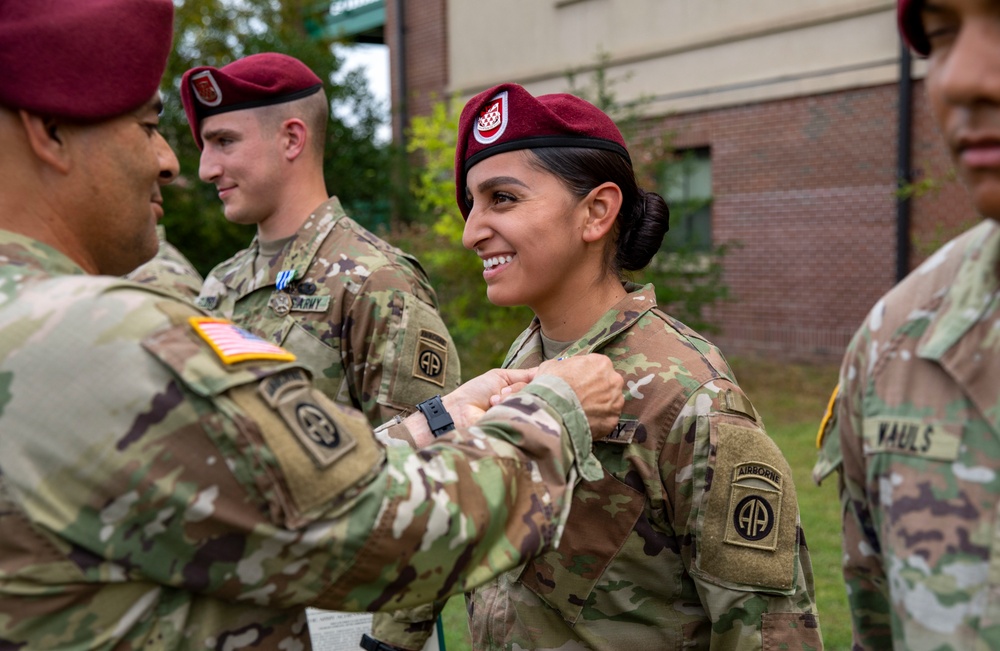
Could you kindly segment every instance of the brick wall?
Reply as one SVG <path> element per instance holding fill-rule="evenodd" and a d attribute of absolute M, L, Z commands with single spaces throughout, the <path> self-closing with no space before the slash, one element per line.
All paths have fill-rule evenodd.
<path fill-rule="evenodd" d="M 925 95 L 923 82 L 919 82 L 915 89 L 914 132 L 915 136 L 912 154 L 912 167 L 917 181 L 924 180 L 927 187 L 913 202 L 911 229 L 912 250 L 911 255 L 911 267 L 915 266 L 941 245 L 979 220 L 975 213 L 966 190 L 955 177 L 953 167 L 933 118 Z"/>
<path fill-rule="evenodd" d="M 734 243 L 724 260 L 725 280 L 733 299 L 714 308 L 709 316 L 723 331 L 711 337 L 729 355 L 767 355 L 786 360 L 836 361 L 872 305 L 896 282 L 896 170 L 898 86 L 888 85 L 670 116 L 651 122 L 652 132 L 674 131 L 676 147 L 710 147 L 713 166 L 713 240 Z M 912 200 L 910 269 L 975 220 L 967 195 L 950 172 L 951 166 L 929 110 L 921 80 L 914 83 L 912 169 L 930 189 Z M 445 0 L 406 0 L 408 115 L 426 114 L 434 97 L 440 98 L 447 84 L 447 40 Z M 393 2 L 387 2 L 387 35 L 393 39 Z"/>
<path fill-rule="evenodd" d="M 713 240 L 738 244 L 725 255 L 725 279 L 733 299 L 711 310 L 711 318 L 723 331 L 711 337 L 729 355 L 767 355 L 790 360 L 833 361 L 839 359 L 849 339 L 874 302 L 896 282 L 896 144 L 897 86 L 889 85 L 674 116 L 657 121 L 653 129 L 674 130 L 677 147 L 710 146 L 713 171 Z M 917 238 L 913 265 L 929 253 L 925 243 L 943 229 L 950 235 L 970 212 L 965 194 L 953 181 L 940 190 L 914 199 L 911 233 Z M 921 83 L 915 88 L 913 161 L 918 173 L 945 177 L 949 166 L 927 108 Z"/>
<path fill-rule="evenodd" d="M 443 99 L 448 80 L 447 59 L 447 21 L 446 0 L 402 0 L 404 18 L 406 105 L 406 118 L 400 117 L 398 58 L 396 1 L 390 0 L 386 4 L 386 41 L 390 45 L 391 59 L 390 66 L 393 83 L 393 127 L 396 134 L 412 115 L 427 115 L 434 101 Z"/>

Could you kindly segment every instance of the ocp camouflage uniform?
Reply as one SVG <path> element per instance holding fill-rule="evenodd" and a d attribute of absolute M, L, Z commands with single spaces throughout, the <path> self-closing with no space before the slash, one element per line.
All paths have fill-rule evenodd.
<path fill-rule="evenodd" d="M 7 649 L 310 649 L 304 606 L 353 610 L 404 607 L 469 589 L 552 543 L 568 506 L 566 476 L 594 476 L 588 423 L 566 382 L 548 375 L 488 412 L 476 428 L 450 435 L 418 453 L 403 446 L 387 450 L 376 442 L 362 413 L 334 403 L 310 386 L 300 364 L 263 358 L 288 354 L 267 342 L 242 339 L 237 328 L 155 289 L 115 278 L 89 275 L 58 251 L 20 235 L 0 230 L 0 554 L 0 648 Z"/>
<path fill-rule="evenodd" d="M 813 474 L 819 480 L 839 469 L 844 510 L 844 572 L 855 631 L 854 649 L 958 650 L 1000 649 L 1000 399 L 1000 227 L 988 220 L 943 247 L 875 305 L 847 350 L 840 376 L 840 391 L 833 419 L 827 421 L 820 461 Z"/>
<path fill-rule="evenodd" d="M 376 237 L 347 216 L 334 196 L 311 214 L 292 240 L 255 275 L 254 262 L 259 250 L 258 240 L 210 272 L 197 305 L 232 320 L 244 328 L 295 353 L 312 370 L 316 385 L 335 401 L 361 409 L 372 423 L 381 423 L 436 394 L 447 394 L 460 384 L 459 356 L 438 311 L 436 296 L 417 260 Z M 294 277 L 285 290 L 278 290 L 280 273 L 294 271 Z"/>
<path fill-rule="evenodd" d="M 159 243 L 159 249 L 155 257 L 126 276 L 129 280 L 166 290 L 187 301 L 194 301 L 200 293 L 203 283 L 203 278 L 186 257 L 166 239 L 165 229 L 161 224 L 156 226 Z"/>
<path fill-rule="evenodd" d="M 571 355 L 599 352 L 609 356 L 626 381 L 626 402 L 618 429 L 594 446 L 605 473 L 600 480 L 582 482 L 574 493 L 570 515 L 559 547 L 477 589 L 468 601 L 474 649 L 539 649 L 568 651 L 582 649 L 822 649 L 822 641 L 814 602 L 811 563 L 799 522 L 795 488 L 787 461 L 764 431 L 759 416 L 736 383 L 726 361 L 712 344 L 656 308 L 654 287 L 629 284 L 630 293 L 562 354 Z M 510 368 L 532 367 L 544 360 L 538 319 L 513 343 L 504 365 Z M 377 639 L 393 642 L 402 638 L 389 630 L 375 631 Z"/>

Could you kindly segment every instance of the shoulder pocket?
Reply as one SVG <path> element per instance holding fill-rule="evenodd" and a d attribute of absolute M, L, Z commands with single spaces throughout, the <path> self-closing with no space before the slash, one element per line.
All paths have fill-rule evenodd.
<path fill-rule="evenodd" d="M 717 443 L 707 498 L 698 517 L 697 550 L 694 573 L 700 574 L 704 579 L 733 589 L 791 594 L 795 591 L 796 560 L 798 556 L 798 520 L 797 497 L 789 466 L 774 442 L 761 429 L 727 422 L 713 422 L 713 438 Z"/>
<path fill-rule="evenodd" d="M 175 325 L 169 329 L 157 332 L 142 341 L 142 347 L 167 366 L 195 393 L 204 397 L 217 395 L 232 388 L 257 381 L 266 376 L 288 367 L 299 365 L 269 358 L 245 358 L 241 361 L 226 363 L 224 355 L 217 350 L 186 321 L 182 322 L 173 319 Z M 269 345 L 278 350 L 282 350 L 278 346 Z"/>
<path fill-rule="evenodd" d="M 297 363 L 281 363 L 265 359 L 248 359 L 227 364 L 218 352 L 194 330 L 193 325 L 172 315 L 174 326 L 143 340 L 143 347 L 172 370 L 190 390 L 212 402 L 218 409 L 228 412 L 236 428 L 207 427 L 207 432 L 222 450 L 227 450 L 240 469 L 233 471 L 250 489 L 261 493 L 269 503 L 271 513 L 289 527 L 301 527 L 325 511 L 329 505 L 380 467 L 385 454 L 371 433 L 370 425 L 360 412 L 334 403 L 314 388 L 305 369 Z M 234 404 L 239 412 L 231 411 Z"/>
<path fill-rule="evenodd" d="M 459 385 L 460 365 L 456 349 L 440 316 L 432 307 L 410 294 L 403 293 L 403 314 L 390 325 L 379 398 L 380 403 L 400 408 L 410 407 L 436 394 L 447 394 Z"/>

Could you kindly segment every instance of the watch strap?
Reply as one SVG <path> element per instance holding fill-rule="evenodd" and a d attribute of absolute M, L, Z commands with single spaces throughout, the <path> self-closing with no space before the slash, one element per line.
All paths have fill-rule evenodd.
<path fill-rule="evenodd" d="M 455 429 L 454 421 L 443 405 L 440 395 L 436 395 L 416 405 L 417 409 L 423 413 L 427 421 L 432 434 L 435 438 Z"/>

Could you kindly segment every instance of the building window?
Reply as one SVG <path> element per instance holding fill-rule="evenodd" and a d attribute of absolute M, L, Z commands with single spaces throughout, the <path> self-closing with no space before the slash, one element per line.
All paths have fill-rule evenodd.
<path fill-rule="evenodd" d="M 667 165 L 664 171 L 662 183 L 662 193 L 670 208 L 670 229 L 663 241 L 663 251 L 709 253 L 712 249 L 711 217 L 712 195 L 712 177 L 710 148 L 677 149 L 675 161 Z"/>

